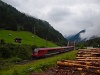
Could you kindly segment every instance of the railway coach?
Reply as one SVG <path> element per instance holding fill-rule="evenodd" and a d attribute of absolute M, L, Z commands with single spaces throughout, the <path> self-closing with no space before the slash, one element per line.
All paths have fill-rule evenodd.
<path fill-rule="evenodd" d="M 70 51 L 75 49 L 74 48 L 73 46 L 67 46 L 65 47 L 60 47 L 48 48 L 38 48 L 34 49 L 32 56 L 34 58 L 38 58 L 45 57 L 57 54 Z"/>

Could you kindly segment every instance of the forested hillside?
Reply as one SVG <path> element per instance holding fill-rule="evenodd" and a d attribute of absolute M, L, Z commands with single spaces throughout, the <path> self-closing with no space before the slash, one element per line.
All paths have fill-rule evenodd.
<path fill-rule="evenodd" d="M 87 45 L 87 46 L 100 47 L 100 37 L 92 39 L 86 41 Z"/>
<path fill-rule="evenodd" d="M 39 36 L 40 37 L 53 42 L 59 45 L 66 45 L 66 40 L 61 33 L 60 33 L 56 30 L 46 21 L 41 20 L 30 16 L 25 14 L 26 13 L 22 13 L 17 10 L 13 7 L 12 6 L 5 3 L 0 0 L 0 28 L 3 29 L 7 30 L 20 31 L 29 31 Z"/>
<path fill-rule="evenodd" d="M 92 47 L 96 48 L 100 48 L 100 37 L 96 37 L 98 38 L 88 39 L 90 40 L 80 42 L 75 45 L 80 48 Z"/>

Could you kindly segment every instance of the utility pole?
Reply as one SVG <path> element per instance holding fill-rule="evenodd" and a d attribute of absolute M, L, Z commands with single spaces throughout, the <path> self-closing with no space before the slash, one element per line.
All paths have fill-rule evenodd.
<path fill-rule="evenodd" d="M 72 43 L 69 41 L 68 40 L 67 46 L 71 46 L 72 46 L 73 43 L 74 51 L 76 46 L 76 41 L 72 41 L 74 42 Z M 70 45 L 70 44 L 71 44 L 71 45 Z"/>
<path fill-rule="evenodd" d="M 35 37 L 37 29 L 36 31 L 36 25 L 38 25 L 38 23 L 36 19 L 33 20 L 35 20 L 34 25 L 33 29 L 32 27 L 32 32 L 34 32 L 34 40 L 34 44 L 36 44 L 36 38 Z M 34 31 L 33 30 L 34 28 Z"/>
<path fill-rule="evenodd" d="M 36 33 L 36 29 L 35 24 L 33 28 L 32 26 L 32 31 L 34 34 L 34 45 L 36 43 L 35 38 Z"/>
<path fill-rule="evenodd" d="M 48 46 L 47 37 L 46 38 L 46 48 Z"/>
<path fill-rule="evenodd" d="M 34 27 L 34 34 L 36 34 L 35 28 L 35 24 Z M 34 45 L 35 43 L 35 35 L 34 37 Z"/>

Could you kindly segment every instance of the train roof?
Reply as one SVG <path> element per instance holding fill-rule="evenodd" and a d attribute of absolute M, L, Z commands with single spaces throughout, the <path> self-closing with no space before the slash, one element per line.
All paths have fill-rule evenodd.
<path fill-rule="evenodd" d="M 74 46 L 66 46 L 64 47 L 58 47 L 46 48 L 38 48 L 34 49 L 34 51 L 45 50 L 50 50 L 57 49 L 62 48 L 60 49 L 65 48 L 69 48 Z"/>

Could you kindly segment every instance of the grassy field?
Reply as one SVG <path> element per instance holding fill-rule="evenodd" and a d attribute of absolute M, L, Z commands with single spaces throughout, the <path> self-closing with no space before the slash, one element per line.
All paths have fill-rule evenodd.
<path fill-rule="evenodd" d="M 51 57 L 43 59 L 37 60 L 33 62 L 22 65 L 16 65 L 11 68 L 12 69 L 4 70 L 0 71 L 0 75 L 30 75 L 30 73 L 35 72 L 41 72 L 51 67 L 55 66 L 57 61 L 60 60 L 66 59 L 71 60 L 75 59 L 75 58 L 77 54 L 77 50 L 72 51 L 67 53 L 65 53 Z"/>
<path fill-rule="evenodd" d="M 17 44 L 19 43 L 15 43 L 14 39 L 17 37 L 18 38 L 22 38 L 22 43 L 21 44 L 35 45 L 40 46 L 38 47 L 42 46 L 46 46 L 46 41 L 43 39 L 35 35 L 30 32 L 24 31 L 16 31 L 4 30 L 0 30 L 0 39 L 4 39 L 7 43 L 12 43 Z M 57 46 L 57 45 L 53 43 L 48 41 L 47 43 L 47 47 L 53 47 Z M 11 36 L 8 35 L 11 34 Z M 35 37 L 32 37 L 33 36 Z"/>

